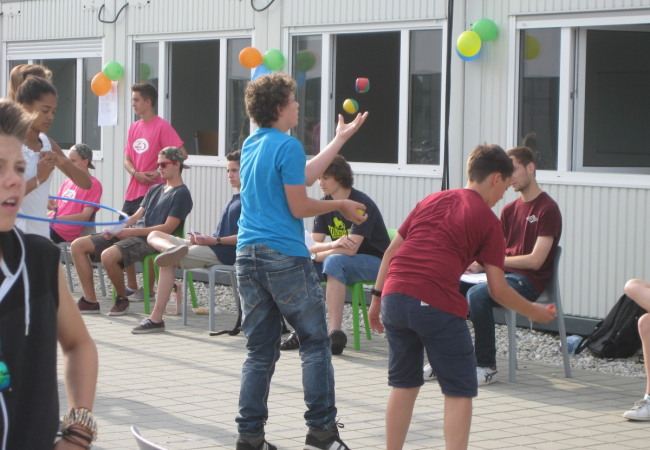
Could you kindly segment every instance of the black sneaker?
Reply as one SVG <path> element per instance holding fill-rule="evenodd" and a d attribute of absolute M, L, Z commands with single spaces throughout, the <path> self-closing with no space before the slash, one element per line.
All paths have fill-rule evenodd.
<path fill-rule="evenodd" d="M 154 322 L 147 318 L 146 318 L 136 327 L 131 330 L 132 334 L 145 334 L 165 331 L 165 327 L 164 320 L 159 323 Z"/>
<path fill-rule="evenodd" d="M 86 301 L 84 297 L 82 296 L 77 303 L 78 308 L 81 314 L 100 314 L 100 306 L 98 302 L 90 302 Z"/>
<path fill-rule="evenodd" d="M 347 341 L 347 336 L 343 331 L 339 330 L 332 330 L 329 336 L 331 340 L 331 351 L 332 355 L 339 355 L 343 353 L 343 349 L 346 347 Z"/>
<path fill-rule="evenodd" d="M 281 344 L 280 349 L 283 350 L 294 350 L 299 348 L 300 347 L 300 343 L 299 338 L 296 332 L 294 330 L 289 337 Z"/>
<path fill-rule="evenodd" d="M 236 450 L 277 450 L 277 447 L 269 443 L 264 439 L 256 446 L 254 446 L 247 440 L 240 437 L 236 443 Z"/>
<path fill-rule="evenodd" d="M 310 430 L 307 434 L 305 444 L 303 450 L 351 450 L 339 437 L 338 428 L 344 428 L 343 424 L 336 422 L 328 431 L 318 431 Z M 321 436 L 320 438 L 316 436 L 317 434 Z"/>

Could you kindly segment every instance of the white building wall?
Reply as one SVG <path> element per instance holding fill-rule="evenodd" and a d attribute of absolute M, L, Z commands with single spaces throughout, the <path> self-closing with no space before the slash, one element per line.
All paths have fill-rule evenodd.
<path fill-rule="evenodd" d="M 538 14 L 555 13 L 578 12 L 598 12 L 616 10 L 634 9 L 650 6 L 649 0 L 504 0 L 492 2 L 507 5 L 508 9 L 511 14 Z"/>

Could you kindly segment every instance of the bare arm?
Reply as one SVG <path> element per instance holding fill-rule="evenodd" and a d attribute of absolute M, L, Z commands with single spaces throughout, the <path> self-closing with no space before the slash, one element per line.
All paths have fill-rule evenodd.
<path fill-rule="evenodd" d="M 518 269 L 539 270 L 545 261 L 553 245 L 554 237 L 552 236 L 538 236 L 531 254 L 526 255 L 512 256 L 507 256 L 505 259 L 505 267 L 510 268 Z"/>
<path fill-rule="evenodd" d="M 375 290 L 382 291 L 389 267 L 390 261 L 403 243 L 405 241 L 398 232 L 384 254 L 375 284 Z M 371 329 L 382 333 L 384 332 L 384 328 L 380 321 L 379 317 L 381 309 L 381 298 L 373 295 L 371 305 L 368 314 Z"/>
<path fill-rule="evenodd" d="M 59 297 L 59 305 L 57 315 L 57 323 L 58 341 L 62 349 L 65 380 L 68 402 L 71 408 L 85 408 L 92 410 L 94 402 L 98 371 L 98 356 L 96 346 L 89 334 L 79 311 L 67 287 L 66 278 L 60 265 L 58 273 Z"/>
<path fill-rule="evenodd" d="M 363 114 L 358 113 L 354 120 L 347 124 L 345 122 L 342 115 L 338 114 L 338 120 L 335 137 L 320 153 L 307 162 L 305 169 L 306 185 L 311 186 L 318 179 L 331 163 L 333 159 L 347 141 L 361 126 L 365 121 L 368 115 L 368 111 Z"/>
<path fill-rule="evenodd" d="M 144 172 L 138 171 L 129 155 L 125 155 L 123 164 L 127 172 L 140 183 L 145 185 L 149 185 L 153 183 L 157 179 L 158 175 L 156 171 L 152 171 Z M 137 172 L 133 175 L 134 170 Z"/>
<path fill-rule="evenodd" d="M 310 249 L 313 253 L 316 253 L 316 257 L 315 261 L 320 262 L 324 261 L 329 256 L 335 254 L 343 254 L 348 256 L 352 256 L 356 255 L 359 248 L 365 237 L 358 235 L 348 235 L 327 243 L 318 244 Z M 317 246 L 321 246 L 321 249 L 317 250 L 311 250 Z"/>
<path fill-rule="evenodd" d="M 135 228 L 126 228 L 115 235 L 120 239 L 124 239 L 128 237 L 134 237 L 138 236 L 147 237 L 152 231 L 159 231 L 166 234 L 173 235 L 173 232 L 177 229 L 181 222 L 179 218 L 168 216 L 165 223 L 151 227 Z"/>
<path fill-rule="evenodd" d="M 217 238 L 212 236 L 204 235 L 195 236 L 190 234 L 190 241 L 192 245 L 213 246 L 217 244 Z M 226 246 L 233 246 L 237 245 L 237 235 L 233 235 L 229 236 L 225 236 L 220 238 L 221 245 Z"/>
<path fill-rule="evenodd" d="M 88 190 L 92 187 L 92 181 L 88 173 L 75 165 L 62 151 L 56 142 L 50 139 L 52 150 L 57 156 L 55 163 L 56 167 L 58 168 L 80 188 Z"/>
<path fill-rule="evenodd" d="M 528 301 L 506 283 L 504 271 L 497 266 L 491 265 L 486 263 L 485 268 L 490 296 L 497 302 L 503 306 L 527 317 L 531 320 L 535 322 L 545 323 L 553 320 L 557 314 L 555 310 L 548 309 L 544 306 Z"/>
<path fill-rule="evenodd" d="M 315 216 L 336 210 L 340 211 L 346 219 L 358 224 L 362 223 L 367 220 L 367 216 L 359 214 L 358 209 L 365 211 L 366 207 L 363 204 L 349 200 L 318 200 L 308 197 L 305 185 L 284 185 L 285 193 L 290 210 L 292 214 L 295 218 L 302 218 Z"/>

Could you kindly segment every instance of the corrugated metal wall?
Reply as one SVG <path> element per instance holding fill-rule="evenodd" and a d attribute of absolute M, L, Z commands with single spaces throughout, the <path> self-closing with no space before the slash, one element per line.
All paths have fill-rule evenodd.
<path fill-rule="evenodd" d="M 588 12 L 619 9 L 632 9 L 650 6 L 650 2 L 646 0 L 544 0 L 505 0 L 502 2 L 487 2 L 490 3 L 500 3 L 508 5 L 508 9 L 511 14 L 531 14 L 548 13 L 571 12 Z"/>

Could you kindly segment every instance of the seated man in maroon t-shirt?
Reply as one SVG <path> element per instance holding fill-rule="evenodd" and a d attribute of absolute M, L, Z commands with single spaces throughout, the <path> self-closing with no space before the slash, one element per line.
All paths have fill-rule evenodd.
<path fill-rule="evenodd" d="M 527 147 L 516 147 L 507 151 L 514 164 L 515 169 L 512 179 L 512 188 L 521 194 L 520 198 L 507 205 L 502 211 L 501 220 L 506 242 L 505 270 L 507 283 L 529 301 L 534 302 L 541 295 L 553 273 L 553 266 L 562 229 L 562 217 L 557 203 L 546 193 L 541 190 L 535 179 L 536 163 L 534 153 Z M 477 363 L 477 376 L 479 386 L 490 384 L 497 381 L 495 325 L 492 307 L 498 305 L 491 297 L 486 284 L 478 284 L 467 291 L 471 319 L 475 330 L 475 351 Z M 467 269 L 471 273 L 481 272 L 485 269 L 479 263 L 474 263 Z"/>
<path fill-rule="evenodd" d="M 445 404 L 444 436 L 448 448 L 467 448 L 472 414 L 472 398 L 477 395 L 476 363 L 467 322 L 468 303 L 458 289 L 459 278 L 473 260 L 483 261 L 490 290 L 501 304 L 539 322 L 547 322 L 555 318 L 555 311 L 527 301 L 508 285 L 504 277 L 504 256 L 506 251 L 501 224 L 491 209 L 502 197 L 511 180 L 513 164 L 501 147 L 494 145 L 478 146 L 469 156 L 467 167 L 468 182 L 466 189 L 456 189 L 435 193 L 422 200 L 409 215 L 386 251 L 378 274 L 368 315 L 371 328 L 378 331 L 386 330 L 389 346 L 388 383 L 392 388 L 386 411 L 386 449 L 403 448 L 418 392 L 424 382 L 421 364 L 425 350 L 439 381 Z M 378 320 L 380 309 L 384 325 Z"/>

